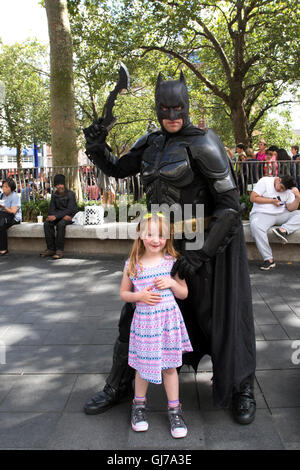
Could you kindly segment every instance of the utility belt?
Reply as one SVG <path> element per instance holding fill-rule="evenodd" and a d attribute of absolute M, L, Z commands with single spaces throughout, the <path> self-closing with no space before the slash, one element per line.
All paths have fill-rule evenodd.
<path fill-rule="evenodd" d="M 175 236 L 175 234 L 192 233 L 202 233 L 207 230 L 209 229 L 210 224 L 211 220 L 211 216 L 203 218 L 193 218 L 174 222 L 173 227 L 173 232 Z"/>

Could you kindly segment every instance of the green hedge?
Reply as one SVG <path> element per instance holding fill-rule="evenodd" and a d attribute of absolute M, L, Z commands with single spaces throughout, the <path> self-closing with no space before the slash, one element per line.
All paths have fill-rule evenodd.
<path fill-rule="evenodd" d="M 24 222 L 37 222 L 37 216 L 41 214 L 45 220 L 48 214 L 50 200 L 34 200 L 36 201 L 24 202 L 22 204 L 22 214 Z M 248 195 L 244 195 L 240 197 L 240 203 L 245 203 L 246 207 L 242 217 L 245 221 L 249 219 L 249 214 L 252 208 L 252 204 Z M 89 201 L 87 202 L 82 202 L 77 204 L 78 208 L 78 211 L 84 211 L 85 206 L 97 205 L 101 205 L 101 202 L 96 201 Z M 116 219 L 119 220 L 119 211 L 118 200 L 114 203 L 114 207 L 116 212 Z M 127 210 L 133 204 L 133 200 L 127 205 Z M 145 198 L 138 203 L 145 205 Z M 105 215 L 108 213 L 106 211 Z"/>
<path fill-rule="evenodd" d="M 50 204 L 50 200 L 34 200 L 36 201 L 23 202 L 21 208 L 22 206 L 22 220 L 25 222 L 37 222 L 37 216 L 41 214 L 45 220 L 48 215 L 49 208 Z M 84 211 L 85 206 L 97 205 L 101 206 L 101 202 L 97 201 L 90 201 L 86 202 L 77 203 L 78 211 Z M 119 207 L 117 201 L 114 206 L 116 213 L 116 219 L 119 220 Z M 131 205 L 132 205 L 133 201 L 127 205 L 127 211 Z M 107 211 L 105 211 L 104 216 L 107 216 Z M 144 202 L 143 200 L 138 203 L 143 204 Z"/>
<path fill-rule="evenodd" d="M 22 202 L 21 208 L 22 206 L 22 220 L 25 222 L 36 222 L 37 220 L 37 216 L 41 214 L 42 215 L 43 215 L 45 221 L 46 216 L 47 218 L 50 202 L 51 201 L 46 200 L 34 200 L 36 201 Z"/>

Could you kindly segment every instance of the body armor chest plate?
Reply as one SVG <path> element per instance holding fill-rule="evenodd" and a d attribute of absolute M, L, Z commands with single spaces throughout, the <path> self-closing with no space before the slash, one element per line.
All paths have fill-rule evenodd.
<path fill-rule="evenodd" d="M 187 149 L 189 143 L 181 138 L 170 138 L 167 142 L 165 136 L 161 135 L 156 137 L 147 149 L 143 153 L 141 169 L 141 176 L 143 185 L 145 186 L 148 206 L 150 204 L 159 204 L 166 203 L 170 205 L 181 202 L 181 189 L 191 184 L 194 178 L 194 173 L 191 166 Z"/>

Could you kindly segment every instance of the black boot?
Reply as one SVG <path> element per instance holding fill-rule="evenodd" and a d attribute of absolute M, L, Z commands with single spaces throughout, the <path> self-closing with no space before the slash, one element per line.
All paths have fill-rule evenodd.
<path fill-rule="evenodd" d="M 104 412 L 112 407 L 116 404 L 129 399 L 133 398 L 133 394 L 132 379 L 133 381 L 135 371 L 128 365 L 128 343 L 123 343 L 117 340 L 114 348 L 113 363 L 111 371 L 106 384 L 103 390 L 99 392 L 86 403 L 84 407 L 84 412 L 89 415 L 99 414 Z"/>
<path fill-rule="evenodd" d="M 253 387 L 250 383 L 246 383 L 240 386 L 240 391 L 233 394 L 232 405 L 232 410 L 233 416 L 236 422 L 240 424 L 250 424 L 254 420 L 256 411 L 256 402 L 254 396 L 254 391 Z"/>

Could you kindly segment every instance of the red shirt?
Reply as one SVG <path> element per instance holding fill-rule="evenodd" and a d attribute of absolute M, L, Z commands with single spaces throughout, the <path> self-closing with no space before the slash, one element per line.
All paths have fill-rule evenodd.
<path fill-rule="evenodd" d="M 255 157 L 258 161 L 265 161 L 266 159 L 266 153 L 257 152 L 257 153 Z"/>

